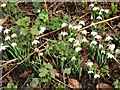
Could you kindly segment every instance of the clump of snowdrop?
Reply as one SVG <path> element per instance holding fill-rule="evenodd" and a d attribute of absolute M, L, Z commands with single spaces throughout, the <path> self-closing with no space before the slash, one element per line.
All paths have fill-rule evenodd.
<path fill-rule="evenodd" d="M 90 62 L 90 61 L 86 63 L 88 65 L 86 66 L 92 67 L 93 66 L 93 62 Z"/>
<path fill-rule="evenodd" d="M 108 48 L 109 48 L 110 51 L 114 51 L 115 47 L 115 44 L 110 44 Z"/>
<path fill-rule="evenodd" d="M 103 38 L 99 35 L 96 35 L 95 38 L 97 39 L 101 39 Z"/>
<path fill-rule="evenodd" d="M 114 39 L 110 36 L 107 36 L 105 39 L 105 41 L 109 41 Z"/>
<path fill-rule="evenodd" d="M 102 44 L 99 44 L 99 47 L 100 49 L 104 47 L 103 46 Z"/>
<path fill-rule="evenodd" d="M 6 5 L 6 3 L 4 3 L 0 5 L 2 6 L 0 7 L 5 7 Z"/>
<path fill-rule="evenodd" d="M 94 36 L 98 35 L 98 33 L 94 31 L 90 33 L 92 34 L 90 35 Z"/>
<path fill-rule="evenodd" d="M 93 40 L 90 44 L 91 45 L 97 45 L 97 41 Z"/>
<path fill-rule="evenodd" d="M 62 23 L 61 28 L 68 26 L 68 24 L 66 23 Z"/>
<path fill-rule="evenodd" d="M 46 27 L 42 27 L 42 25 L 40 28 L 39 35 L 43 33 L 46 29 Z"/>
<path fill-rule="evenodd" d="M 84 21 L 81 21 L 78 23 L 82 25 L 85 26 L 85 22 Z"/>
<path fill-rule="evenodd" d="M 82 50 L 82 48 L 80 47 L 78 47 L 74 49 L 76 50 L 74 51 L 78 52 Z"/>
<path fill-rule="evenodd" d="M 68 38 L 70 39 L 67 41 L 72 42 L 76 39 L 72 38 Z"/>
<path fill-rule="evenodd" d="M 16 45 L 17 47 L 17 43 L 14 42 L 10 45 L 14 48 Z"/>
<path fill-rule="evenodd" d="M 82 40 L 82 42 L 88 42 L 88 40 L 84 37 Z"/>
<path fill-rule="evenodd" d="M 77 30 L 81 29 L 83 27 L 80 25 L 75 25 L 77 26 L 73 26 L 72 29 Z"/>
<path fill-rule="evenodd" d="M 39 40 L 34 40 L 32 43 L 32 45 L 36 44 L 35 45 L 41 42 L 37 41 Z"/>
<path fill-rule="evenodd" d="M 85 30 L 84 30 L 80 32 L 82 33 L 80 34 L 87 35 L 88 32 Z"/>
<path fill-rule="evenodd" d="M 75 47 L 76 46 L 80 46 L 80 44 L 79 40 L 75 40 L 73 46 Z"/>
<path fill-rule="evenodd" d="M 97 16 L 97 18 L 95 19 L 102 20 L 102 17 L 101 16 Z"/>
<path fill-rule="evenodd" d="M 66 32 L 61 32 L 60 35 L 65 36 L 69 34 Z"/>
<path fill-rule="evenodd" d="M 72 28 L 74 26 L 71 24 L 69 24 L 68 28 Z"/>
<path fill-rule="evenodd" d="M 13 38 L 17 37 L 18 36 L 14 33 L 10 36 Z"/>
<path fill-rule="evenodd" d="M 99 74 L 95 74 L 94 76 L 95 80 L 96 78 L 100 78 L 100 75 Z"/>
<path fill-rule="evenodd" d="M 5 29 L 4 32 L 4 34 L 7 34 L 11 31 L 9 29 Z"/>
<path fill-rule="evenodd" d="M 5 39 L 5 41 L 10 40 L 10 36 L 6 36 Z"/>
<path fill-rule="evenodd" d="M 71 61 L 77 60 L 76 59 L 76 57 L 74 55 L 71 59 Z"/>
<path fill-rule="evenodd" d="M 110 53 L 107 53 L 107 58 L 111 58 L 112 59 L 113 58 L 114 60 L 114 55 Z"/>
<path fill-rule="evenodd" d="M 99 7 L 95 7 L 91 10 L 96 11 L 101 9 Z"/>
<path fill-rule="evenodd" d="M 1 45 L 0 47 L 0 51 L 5 50 L 7 50 L 5 49 L 10 46 L 5 45 Z"/>

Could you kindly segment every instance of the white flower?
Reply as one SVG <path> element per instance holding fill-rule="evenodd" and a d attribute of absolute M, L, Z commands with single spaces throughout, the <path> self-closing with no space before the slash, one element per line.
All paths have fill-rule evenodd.
<path fill-rule="evenodd" d="M 88 42 L 88 40 L 84 37 L 82 40 L 82 42 Z"/>
<path fill-rule="evenodd" d="M 39 52 L 39 48 L 35 48 L 35 52 Z"/>
<path fill-rule="evenodd" d="M 42 34 L 46 29 L 46 27 L 40 27 L 39 35 L 40 34 Z"/>
<path fill-rule="evenodd" d="M 11 45 L 13 48 L 18 45 L 16 43 L 12 43 Z"/>
<path fill-rule="evenodd" d="M 39 37 L 36 37 L 36 39 L 39 39 Z"/>
<path fill-rule="evenodd" d="M 100 53 L 105 54 L 105 51 L 103 50 L 100 51 L 102 52 Z"/>
<path fill-rule="evenodd" d="M 10 36 L 6 36 L 8 37 L 5 37 L 5 41 L 10 40 Z"/>
<path fill-rule="evenodd" d="M 92 71 L 88 71 L 88 74 L 95 73 Z"/>
<path fill-rule="evenodd" d="M 114 58 L 114 55 L 110 54 L 112 53 L 107 53 L 107 58 Z"/>
<path fill-rule="evenodd" d="M 95 74 L 94 76 L 95 80 L 96 78 L 100 78 L 100 75 L 99 74 Z"/>
<path fill-rule="evenodd" d="M 112 40 L 114 39 L 110 36 L 107 36 L 105 40 L 106 41 Z"/>
<path fill-rule="evenodd" d="M 95 38 L 97 39 L 101 39 L 103 38 L 99 35 L 96 35 Z"/>
<path fill-rule="evenodd" d="M 82 34 L 85 35 L 88 33 L 86 30 L 81 31 Z"/>
<path fill-rule="evenodd" d="M 81 21 L 78 23 L 82 25 L 85 26 L 85 22 L 84 21 Z"/>
<path fill-rule="evenodd" d="M 95 45 L 97 44 L 97 42 L 93 40 L 90 44 L 91 46 L 92 44 Z"/>
<path fill-rule="evenodd" d="M 101 44 L 99 44 L 99 48 L 103 48 L 103 45 Z"/>
<path fill-rule="evenodd" d="M 95 19 L 102 20 L 102 18 L 103 17 L 99 16 Z"/>
<path fill-rule="evenodd" d="M 93 26 L 96 24 L 93 22 L 90 24 Z"/>
<path fill-rule="evenodd" d="M 39 43 L 39 41 L 38 40 L 34 40 L 32 43 L 32 45 L 36 44 L 35 45 Z"/>
<path fill-rule="evenodd" d="M 71 59 L 72 61 L 76 60 L 76 57 L 74 55 Z"/>
<path fill-rule="evenodd" d="M 1 25 L 0 28 L 0 33 L 2 31 L 3 27 Z"/>
<path fill-rule="evenodd" d="M 108 48 L 109 48 L 110 51 L 114 51 L 115 47 L 115 44 L 110 44 Z"/>
<path fill-rule="evenodd" d="M 40 52 L 39 55 L 42 56 L 43 56 L 43 52 Z"/>
<path fill-rule="evenodd" d="M 91 19 L 92 21 L 93 17 L 91 14 Z"/>
<path fill-rule="evenodd" d="M 39 14 L 40 10 L 40 9 L 38 9 L 37 11 Z"/>
<path fill-rule="evenodd" d="M 109 12 L 109 9 L 105 9 L 104 12 L 107 13 Z"/>
<path fill-rule="evenodd" d="M 120 54 L 120 49 L 116 49 L 115 53 Z"/>
<path fill-rule="evenodd" d="M 69 24 L 66 23 L 62 23 L 61 28 L 65 27 Z"/>
<path fill-rule="evenodd" d="M 93 63 L 94 62 L 90 62 L 90 61 L 86 63 L 88 65 L 86 66 L 92 67 Z"/>
<path fill-rule="evenodd" d="M 61 32 L 61 35 L 64 36 L 68 35 L 68 33 L 66 32 Z"/>
<path fill-rule="evenodd" d="M 72 28 L 73 26 L 71 23 L 68 27 L 68 28 Z"/>
<path fill-rule="evenodd" d="M 69 38 L 69 42 L 74 42 L 72 41 L 76 39 L 72 38 Z"/>
<path fill-rule="evenodd" d="M 11 31 L 9 29 L 5 29 L 4 32 L 4 34 L 7 34 Z"/>
<path fill-rule="evenodd" d="M 76 50 L 74 51 L 78 52 L 82 50 L 82 48 L 80 47 L 78 47 L 74 49 Z"/>
<path fill-rule="evenodd" d="M 90 4 L 89 7 L 94 7 L 94 4 Z"/>
<path fill-rule="evenodd" d="M 17 36 L 14 32 L 11 36 L 12 38 L 17 37 Z"/>
<path fill-rule="evenodd" d="M 99 15 L 102 15 L 102 12 L 100 10 Z"/>
<path fill-rule="evenodd" d="M 77 30 L 83 27 L 80 25 L 75 25 L 77 26 L 74 26 L 71 28 Z"/>
<path fill-rule="evenodd" d="M 73 47 L 74 46 L 75 47 L 76 46 L 80 46 L 80 44 L 79 40 L 75 40 L 74 43 Z"/>
<path fill-rule="evenodd" d="M 96 11 L 100 9 L 99 7 L 95 7 L 94 6 L 93 11 Z"/>
<path fill-rule="evenodd" d="M 100 12 L 104 12 L 104 9 L 100 9 Z"/>
<path fill-rule="evenodd" d="M 6 3 L 2 4 L 1 3 L 1 7 L 5 7 L 6 5 Z"/>
<path fill-rule="evenodd" d="M 95 36 L 99 34 L 98 33 L 94 31 L 90 33 L 92 34 L 91 35 Z"/>
<path fill-rule="evenodd" d="M 6 46 L 1 45 L 3 46 L 0 46 L 0 51 L 5 50 L 7 50 L 5 49 L 10 46 L 4 45 Z"/>

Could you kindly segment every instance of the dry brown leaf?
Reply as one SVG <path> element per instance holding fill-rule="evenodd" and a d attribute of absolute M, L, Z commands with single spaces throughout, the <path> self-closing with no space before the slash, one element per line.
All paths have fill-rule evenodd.
<path fill-rule="evenodd" d="M 119 28 L 120 26 L 120 21 L 118 24 Z"/>
<path fill-rule="evenodd" d="M 26 71 L 25 69 L 24 73 L 20 74 L 19 77 L 23 77 L 24 78 L 28 76 L 31 71 L 30 70 Z"/>
<path fill-rule="evenodd" d="M 68 85 L 72 88 L 80 88 L 80 83 L 75 79 L 69 79 L 68 81 Z"/>
<path fill-rule="evenodd" d="M 0 25 L 2 25 L 5 21 L 6 23 L 7 18 L 3 18 L 1 19 L 0 20 Z"/>
<path fill-rule="evenodd" d="M 108 90 L 106 89 L 110 90 L 114 90 L 112 86 L 108 84 L 104 83 L 100 83 L 96 85 L 96 88 L 99 90 L 99 89 L 104 90 Z"/>
<path fill-rule="evenodd" d="M 53 68 L 53 71 L 55 75 L 55 76 L 60 77 L 60 75 L 55 68 L 54 70 Z"/>

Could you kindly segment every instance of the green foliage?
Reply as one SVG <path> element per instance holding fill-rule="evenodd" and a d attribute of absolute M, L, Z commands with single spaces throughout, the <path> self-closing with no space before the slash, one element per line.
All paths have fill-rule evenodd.
<path fill-rule="evenodd" d="M 16 85 L 12 83 L 8 83 L 7 86 L 7 88 L 12 89 L 17 89 L 18 88 L 17 85 Z"/>
<path fill-rule="evenodd" d="M 39 79 L 37 78 L 32 78 L 32 82 L 30 82 L 30 85 L 33 87 L 37 87 L 39 83 Z"/>
<path fill-rule="evenodd" d="M 115 80 L 117 81 L 114 81 L 113 86 L 114 84 L 115 89 L 118 90 L 120 89 L 120 84 L 119 80 Z"/>
<path fill-rule="evenodd" d="M 111 3 L 111 9 L 113 14 L 117 13 L 118 9 L 117 11 L 117 7 L 118 6 L 114 5 L 114 3 Z"/>

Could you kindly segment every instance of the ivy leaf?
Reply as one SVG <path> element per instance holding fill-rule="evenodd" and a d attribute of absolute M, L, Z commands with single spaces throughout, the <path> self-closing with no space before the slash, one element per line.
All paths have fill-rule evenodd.
<path fill-rule="evenodd" d="M 65 68 L 64 73 L 69 74 L 71 73 L 71 68 Z"/>
<path fill-rule="evenodd" d="M 20 31 L 23 35 L 26 35 L 28 30 L 27 28 L 21 28 Z"/>
<path fill-rule="evenodd" d="M 33 26 L 31 29 L 31 34 L 36 35 L 38 35 L 39 34 L 37 26 Z"/>
<path fill-rule="evenodd" d="M 40 72 L 39 75 L 40 77 L 44 77 L 48 74 L 48 70 L 45 68 L 40 68 L 39 71 Z"/>
<path fill-rule="evenodd" d="M 29 84 L 33 87 L 37 87 L 39 83 L 39 82 L 38 78 L 33 78 L 31 83 Z"/>

